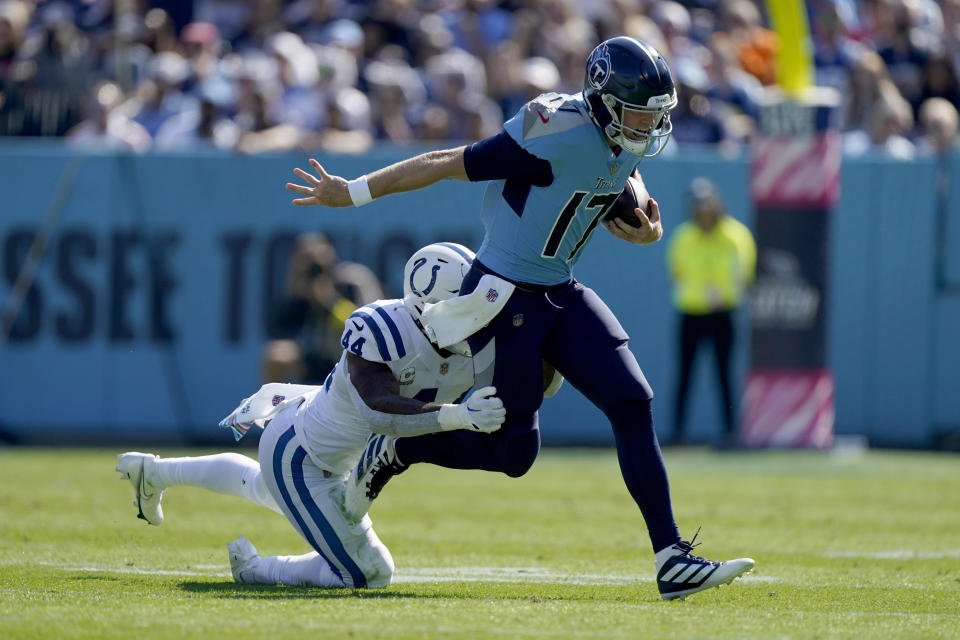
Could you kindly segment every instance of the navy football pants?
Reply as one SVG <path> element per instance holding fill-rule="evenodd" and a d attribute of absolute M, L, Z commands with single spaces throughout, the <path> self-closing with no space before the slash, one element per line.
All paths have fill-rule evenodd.
<path fill-rule="evenodd" d="M 593 290 L 575 282 L 547 292 L 529 292 L 518 288 L 492 323 L 469 339 L 477 367 L 482 349 L 492 344 L 495 354 L 492 370 L 476 371 L 478 387 L 493 383 L 507 410 L 506 421 L 498 432 L 481 434 L 460 430 L 401 439 L 396 444 L 397 456 L 403 464 L 426 462 L 450 468 L 499 471 L 513 477 L 522 476 L 532 465 L 541 447 L 537 413 L 543 397 L 542 360 L 546 360 L 605 414 L 613 427 L 622 474 L 628 489 L 642 511 L 655 552 L 680 540 L 670 501 L 667 476 L 653 425 L 650 403 L 653 393 L 627 344 L 628 336 L 614 315 Z M 461 291 L 470 292 L 483 274 L 475 265 L 466 278 Z"/>

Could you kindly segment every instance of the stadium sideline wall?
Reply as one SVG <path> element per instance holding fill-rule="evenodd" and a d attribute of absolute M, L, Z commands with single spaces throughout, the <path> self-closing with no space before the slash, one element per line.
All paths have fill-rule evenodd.
<path fill-rule="evenodd" d="M 290 241 L 301 231 L 323 231 L 334 240 L 343 258 L 368 263 L 384 281 L 391 295 L 400 294 L 402 265 L 413 249 L 435 240 L 453 240 L 477 247 L 482 234 L 479 210 L 482 185 L 446 182 L 423 192 L 394 196 L 357 209 L 294 208 L 282 185 L 293 178 L 293 166 L 307 167 L 305 154 L 251 156 L 209 152 L 182 155 L 80 155 L 59 145 L 5 141 L 0 146 L 0 309 L 6 308 L 17 273 L 32 240 L 50 210 L 59 184 L 68 195 L 51 233 L 43 261 L 9 341 L 0 348 L 0 438 L 24 442 L 231 442 L 215 423 L 257 388 L 260 350 L 270 331 L 269 301 L 281 293 Z M 837 432 L 866 435 L 874 445 L 932 447 L 960 426 L 960 162 L 955 155 L 947 167 L 953 188 L 942 202 L 936 194 L 936 161 L 896 162 L 884 159 L 844 159 L 841 201 L 832 222 L 829 350 L 837 381 Z M 655 418 L 661 438 L 670 434 L 676 329 L 664 263 L 665 243 L 635 248 L 599 230 L 576 269 L 576 277 L 599 292 L 630 333 L 632 348 L 656 393 Z M 719 183 L 732 213 L 752 224 L 747 188 L 747 159 L 696 152 L 648 161 L 641 166 L 649 189 L 660 203 L 667 235 L 685 215 L 685 187 L 694 176 L 705 175 Z M 568 385 L 541 409 L 544 444 L 611 444 L 611 432 L 602 415 Z M 717 401 L 707 377 L 711 359 L 702 357 L 694 384 L 689 433 L 693 439 L 712 439 L 721 433 Z M 330 171 L 350 178 L 411 154 L 412 149 L 380 149 L 362 156 L 316 156 Z M 741 378 L 747 364 L 748 335 L 743 321 L 735 365 Z M 72 184 L 67 169 L 71 162 L 80 164 Z"/>

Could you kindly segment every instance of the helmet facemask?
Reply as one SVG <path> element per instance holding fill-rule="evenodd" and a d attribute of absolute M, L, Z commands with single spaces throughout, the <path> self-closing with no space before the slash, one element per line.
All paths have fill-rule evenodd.
<path fill-rule="evenodd" d="M 650 102 L 662 102 L 663 106 L 645 106 L 626 103 L 610 93 L 604 93 L 601 99 L 610 116 L 610 121 L 604 128 L 604 132 L 609 139 L 629 153 L 645 158 L 653 157 L 659 154 L 665 147 L 673 128 L 670 118 L 670 110 L 677 105 L 677 95 L 652 97 Z M 630 113 L 643 114 L 654 114 L 650 120 L 655 124 L 645 129 L 635 129 L 624 124 L 624 118 L 632 119 Z"/>

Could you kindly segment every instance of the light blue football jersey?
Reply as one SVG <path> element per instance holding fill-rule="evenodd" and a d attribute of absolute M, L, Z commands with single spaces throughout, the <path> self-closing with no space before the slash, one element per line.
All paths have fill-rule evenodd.
<path fill-rule="evenodd" d="M 572 268 L 608 208 L 618 197 L 641 158 L 622 150 L 615 156 L 598 126 L 590 119 L 582 94 L 571 95 L 547 93 L 529 102 L 504 125 L 505 132 L 531 154 L 550 163 L 554 178 L 550 186 L 538 187 L 514 180 L 497 180 L 488 182 L 482 204 L 482 216 L 486 235 L 476 256 L 482 263 L 501 275 L 517 281 L 549 285 L 568 281 L 572 276 Z"/>

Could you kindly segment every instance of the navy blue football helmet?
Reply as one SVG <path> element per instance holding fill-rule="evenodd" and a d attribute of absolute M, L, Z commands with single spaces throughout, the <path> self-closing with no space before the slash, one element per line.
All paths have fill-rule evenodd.
<path fill-rule="evenodd" d="M 622 36 L 606 40 L 595 48 L 588 59 L 583 94 L 593 120 L 610 140 L 628 152 L 643 157 L 653 157 L 662 151 L 672 131 L 670 112 L 678 103 L 673 76 L 665 60 L 649 43 L 636 39 Z M 624 126 L 624 116 L 630 111 L 655 114 L 653 126 L 643 131 Z"/>

